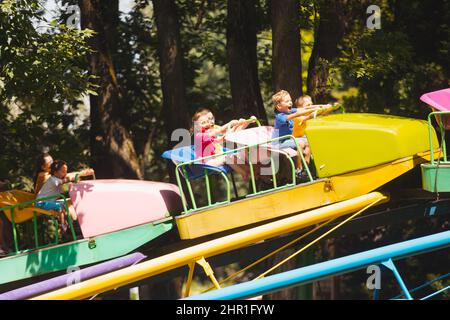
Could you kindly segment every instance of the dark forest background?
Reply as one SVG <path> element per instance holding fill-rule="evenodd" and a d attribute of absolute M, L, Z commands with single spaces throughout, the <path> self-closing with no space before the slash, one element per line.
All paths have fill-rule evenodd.
<path fill-rule="evenodd" d="M 126 14 L 119 12 L 119 0 L 100 0 L 60 1 L 57 17 L 44 27 L 38 25 L 46 19 L 45 1 L 3 0 L 0 4 L 0 181 L 8 181 L 9 187 L 30 190 L 36 157 L 47 148 L 53 157 L 67 160 L 71 170 L 92 165 L 98 178 L 126 178 L 173 182 L 173 169 L 159 155 L 176 143 L 170 141 L 171 132 L 178 128 L 189 128 L 192 114 L 199 106 L 213 109 L 218 123 L 255 114 L 263 123 L 273 124 L 273 113 L 270 98 L 279 89 L 287 89 L 294 98 L 307 93 L 318 103 L 336 101 L 342 104 L 347 112 L 365 112 L 389 114 L 425 119 L 429 109 L 418 100 L 424 92 L 450 87 L 450 0 L 318 0 L 152 0 L 137 0 L 131 11 Z M 440 230 L 449 226 L 408 223 L 382 231 L 381 241 L 387 243 Z M 374 244 L 380 240 L 379 230 L 373 230 L 362 236 L 341 238 L 341 247 L 358 251 L 364 241 Z M 381 29 L 371 29 L 366 26 L 372 15 L 365 10 L 374 3 L 381 9 Z M 78 6 L 81 29 L 70 27 L 77 18 L 67 6 Z M 360 288 L 357 292 L 345 292 L 348 297 L 362 298 L 368 293 Z M 448 253 L 446 263 L 436 262 L 438 274 L 448 266 Z M 329 251 L 323 246 L 322 259 Z"/>

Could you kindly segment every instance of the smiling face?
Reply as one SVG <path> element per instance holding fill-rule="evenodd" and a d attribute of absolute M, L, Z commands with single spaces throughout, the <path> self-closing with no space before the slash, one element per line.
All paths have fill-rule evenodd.
<path fill-rule="evenodd" d="M 276 106 L 276 108 L 279 112 L 287 114 L 291 113 L 292 105 L 293 105 L 291 97 L 289 94 L 285 94 Z"/>
<path fill-rule="evenodd" d="M 303 107 L 306 109 L 312 108 L 310 107 L 313 105 L 311 97 L 308 96 L 304 98 L 303 101 Z"/>
<path fill-rule="evenodd" d="M 206 113 L 206 114 L 199 116 L 196 122 L 197 127 L 202 129 L 204 130 L 208 130 L 214 127 L 215 121 L 215 119 L 212 113 L 210 112 Z"/>
<path fill-rule="evenodd" d="M 62 165 L 60 169 L 54 172 L 54 176 L 59 177 L 57 178 L 64 179 L 66 177 L 68 169 L 67 165 Z"/>
<path fill-rule="evenodd" d="M 309 109 L 314 108 L 313 105 L 312 99 L 310 96 L 306 95 L 304 96 L 302 96 L 297 99 L 296 98 L 295 104 L 297 108 Z"/>

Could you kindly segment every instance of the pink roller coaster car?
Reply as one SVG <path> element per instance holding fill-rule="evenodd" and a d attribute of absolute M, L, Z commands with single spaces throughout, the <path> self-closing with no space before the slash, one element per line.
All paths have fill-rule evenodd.
<path fill-rule="evenodd" d="M 71 185 L 69 192 L 73 205 L 75 209 L 84 238 L 95 236 L 160 220 L 178 212 L 181 207 L 181 201 L 178 187 L 168 183 L 146 181 L 130 180 L 116 180 L 91 180 L 83 181 Z"/>
<path fill-rule="evenodd" d="M 445 89 L 423 94 L 420 98 L 420 100 L 426 103 L 432 107 L 436 111 L 450 111 L 450 88 Z M 442 116 L 442 119 L 445 129 L 450 129 L 450 115 Z"/>

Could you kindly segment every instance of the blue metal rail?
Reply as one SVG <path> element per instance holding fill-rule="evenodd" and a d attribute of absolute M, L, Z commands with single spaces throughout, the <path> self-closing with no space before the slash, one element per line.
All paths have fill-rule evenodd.
<path fill-rule="evenodd" d="M 193 300 L 223 300 L 248 298 L 294 286 L 318 280 L 322 278 L 354 271 L 373 264 L 381 264 L 390 269 L 394 274 L 404 294 L 409 299 L 413 299 L 410 293 L 400 276 L 392 260 L 406 257 L 440 249 L 450 246 L 450 230 L 436 234 L 402 242 L 363 252 L 328 261 L 282 273 L 216 290 L 187 298 Z"/>

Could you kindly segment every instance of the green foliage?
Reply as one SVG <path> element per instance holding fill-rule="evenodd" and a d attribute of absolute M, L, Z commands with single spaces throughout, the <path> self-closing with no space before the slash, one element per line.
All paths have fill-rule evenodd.
<path fill-rule="evenodd" d="M 164 127 L 161 85 L 159 75 L 159 63 L 157 51 L 157 37 L 152 5 L 151 1 L 138 1 L 133 11 L 127 16 L 123 16 L 119 28 L 119 37 L 118 50 L 113 56 L 119 82 L 125 103 L 127 107 L 126 114 L 128 126 L 132 133 L 138 153 L 142 155 L 148 142 L 152 143 L 149 157 L 144 159 L 146 164 L 146 179 L 155 180 L 163 180 L 167 178 L 168 174 L 167 162 L 159 156 L 167 148 L 167 139 Z M 231 99 L 226 53 L 226 2 L 218 1 L 190 1 L 178 0 L 177 4 L 180 26 L 180 33 L 184 62 L 184 78 L 186 87 L 187 103 L 190 115 L 199 107 L 207 107 L 213 110 L 218 122 L 222 123 L 230 119 Z M 270 65 L 270 56 L 266 56 L 264 64 L 271 73 Z"/>
<path fill-rule="evenodd" d="M 68 161 L 70 169 L 75 169 L 82 163 L 88 163 L 88 156 L 86 143 L 88 140 L 88 129 L 86 124 L 80 126 L 76 128 L 71 127 L 75 117 L 70 108 L 60 113 L 37 114 L 30 110 L 25 110 L 14 118 L 5 113 L 0 113 L 0 126 L 2 134 L 0 136 L 0 150 L 2 155 L 0 158 L 0 178 L 8 178 L 13 183 L 13 187 L 21 189 L 31 190 L 32 183 L 31 180 L 34 174 L 36 158 L 41 153 L 43 148 L 47 147 L 52 155 L 55 159 L 59 158 Z"/>
<path fill-rule="evenodd" d="M 183 49 L 185 66 L 184 70 L 187 88 L 188 103 L 191 113 L 201 107 L 209 107 L 215 114 L 217 119 L 224 122 L 230 120 L 231 108 L 231 99 L 226 50 L 226 26 L 227 12 L 226 1 L 195 1 L 179 0 L 178 3 L 181 26 L 180 30 Z"/>
<path fill-rule="evenodd" d="M 403 74 L 409 71 L 412 64 L 412 51 L 405 34 L 398 32 L 390 33 L 388 37 L 383 32 L 368 29 L 364 29 L 363 33 L 352 33 L 344 40 L 343 47 L 352 49 L 343 52 L 340 61 L 341 70 L 346 74 L 348 80 L 355 79 L 359 80 L 364 79 L 370 80 L 381 77 L 394 77 L 398 74 Z M 357 42 L 357 47 L 351 46 Z"/>
<path fill-rule="evenodd" d="M 80 31 L 55 22 L 50 25 L 51 33 L 37 27 L 44 20 L 41 13 L 42 9 L 39 1 L 20 1 L 8 0 L 0 3 L 0 126 L 1 130 L 0 141 L 0 179 L 9 178 L 15 187 L 30 188 L 30 178 L 33 174 L 35 160 L 44 147 L 49 147 L 52 156 L 65 159 L 74 167 L 87 160 L 87 124 L 77 124 L 81 96 L 85 92 L 95 92 L 84 65 L 84 58 L 90 51 L 84 40 L 93 34 L 90 30 Z"/>
<path fill-rule="evenodd" d="M 350 88 L 356 88 L 358 92 L 357 96 L 343 97 L 348 110 L 386 113 L 423 118 L 428 110 L 422 107 L 418 99 L 422 93 L 450 86 L 449 77 L 450 73 L 449 62 L 450 52 L 449 48 L 450 30 L 448 26 L 450 1 L 446 0 L 437 1 L 384 1 L 380 4 L 381 8 L 381 30 L 371 30 L 366 27 L 364 19 L 354 20 L 352 29 L 341 44 L 341 56 L 334 65 L 339 72 L 340 81 L 336 83 L 335 90 L 344 91 Z"/>
<path fill-rule="evenodd" d="M 137 152 L 143 160 L 146 165 L 145 177 L 149 180 L 162 180 L 166 175 L 165 163 L 160 156 L 166 144 L 165 132 L 162 113 L 162 95 L 157 48 L 156 26 L 153 20 L 152 8 L 147 1 L 137 1 L 133 11 L 126 16 L 122 16 L 118 28 L 118 36 L 117 51 L 112 53 L 117 75 L 118 82 L 121 89 L 123 105 L 127 106 L 124 121 L 132 134 Z M 150 150 L 149 154 L 145 154 L 146 147 Z"/>
<path fill-rule="evenodd" d="M 0 76 L 2 84 L 0 91 L 0 101 L 4 104 L 16 99 L 35 108 L 41 108 L 45 111 L 58 111 L 63 103 L 77 99 L 80 95 L 88 90 L 94 91 L 85 72 L 80 66 L 80 62 L 90 51 L 84 40 L 91 36 L 92 32 L 88 30 L 79 31 L 68 27 L 63 24 L 59 25 L 52 24 L 53 33 L 40 33 L 33 24 L 33 20 L 38 21 L 42 18 L 38 13 L 39 5 L 37 1 L 5 1 L 0 8 L 0 54 L 2 62 Z"/>

